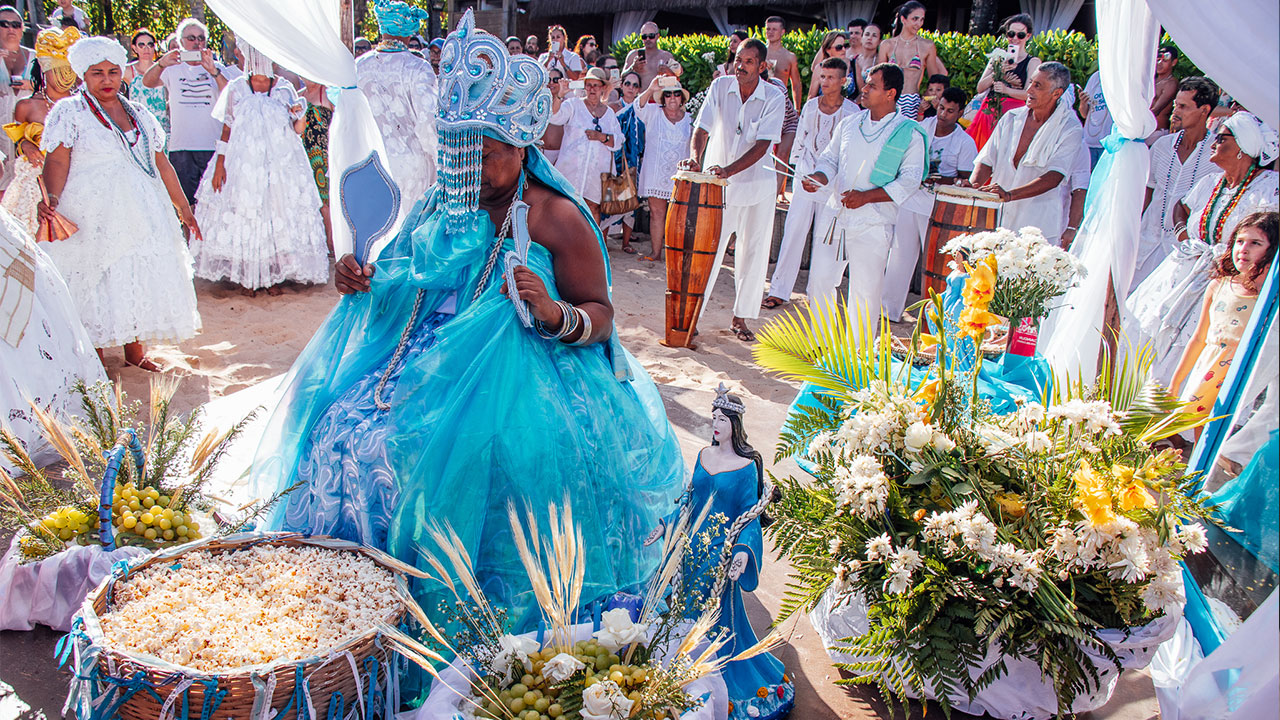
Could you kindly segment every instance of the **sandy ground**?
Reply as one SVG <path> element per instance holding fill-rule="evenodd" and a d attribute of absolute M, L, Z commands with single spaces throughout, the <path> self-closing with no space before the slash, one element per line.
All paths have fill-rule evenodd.
<path fill-rule="evenodd" d="M 718 384 L 723 381 L 746 401 L 748 435 L 776 475 L 797 472 L 789 462 L 772 467 L 773 445 L 798 386 L 765 374 L 752 362 L 750 346 L 735 339 L 728 330 L 733 295 L 731 271 L 723 273 L 704 317 L 697 350 L 665 348 L 658 343 L 663 335 L 664 269 L 656 263 L 639 261 L 614 249 L 611 253 L 617 325 L 624 345 L 637 356 L 657 382 L 680 440 L 687 467 L 707 441 L 710 404 Z M 183 412 L 285 372 L 338 299 L 332 286 L 291 288 L 281 296 L 244 297 L 231 285 L 196 283 L 204 325 L 201 335 L 180 345 L 155 347 L 151 356 L 183 378 L 174 405 Z M 782 625 L 788 642 L 778 653 L 797 683 L 795 720 L 886 718 L 892 714 L 873 689 L 836 687 L 839 672 L 832 667 L 806 617 L 798 617 Z M 28 633 L 0 632 L 0 718 L 58 716 L 65 696 L 67 676 L 57 670 L 52 649 L 58 634 L 42 628 Z M 1083 717 L 1141 719 L 1159 717 L 1149 677 L 1133 672 L 1124 676 L 1109 706 Z M 759 589 L 747 599 L 747 608 L 758 631 L 768 626 L 781 604 L 788 567 L 772 556 L 766 560 Z M 146 398 L 149 374 L 125 365 L 119 349 L 108 352 L 108 371 L 134 399 Z M 940 708 L 913 706 L 911 716 L 940 716 Z M 762 311 L 764 315 L 754 328 L 779 311 Z M 639 242 L 642 253 L 649 243 Z"/>

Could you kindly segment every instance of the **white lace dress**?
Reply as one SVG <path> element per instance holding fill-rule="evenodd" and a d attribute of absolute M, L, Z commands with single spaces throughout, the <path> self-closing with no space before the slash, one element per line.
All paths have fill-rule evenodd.
<path fill-rule="evenodd" d="M 63 276 L 93 345 L 102 349 L 132 342 L 180 341 L 194 336 L 201 327 L 192 279 L 192 263 L 176 213 L 157 169 L 153 177 L 131 157 L 124 140 L 94 117 L 84 98 L 79 94 L 57 101 L 46 119 L 41 148 L 47 153 L 62 145 L 72 150 L 68 178 L 56 209 L 79 228 L 67 239 L 44 246 Z M 130 132 L 135 149 L 146 143 L 150 151 L 164 146 L 164 134 L 157 119 L 144 108 L 131 103 L 144 137 Z"/>
<path fill-rule="evenodd" d="M 40 465 L 55 460 L 55 454 L 44 440 L 29 403 L 33 402 L 57 416 L 79 411 L 79 400 L 71 391 L 77 380 L 93 383 L 105 379 L 105 374 L 57 267 L 9 213 L 0 209 L 0 369 L 0 423 L 11 432 Z M 13 470 L 0 456 L 0 468 Z"/>
<path fill-rule="evenodd" d="M 562 173 L 583 198 L 597 204 L 601 201 L 602 191 L 601 174 L 614 171 L 614 152 L 621 148 L 623 140 L 621 126 L 614 111 L 606 105 L 603 115 L 598 118 L 592 115 L 581 98 L 569 98 L 562 103 L 559 111 L 552 116 L 550 123 L 564 126 L 564 135 L 560 151 L 555 163 L 556 169 Z M 585 133 L 589 130 L 595 130 L 611 136 L 611 145 L 589 139 Z"/>
<path fill-rule="evenodd" d="M 0 201 L 0 206 L 9 212 L 33 237 L 38 227 L 37 205 L 41 198 L 38 181 L 42 170 L 31 163 L 20 152 L 13 163 L 13 178 Z"/>
<path fill-rule="evenodd" d="M 204 240 L 192 245 L 197 276 L 214 281 L 226 279 L 250 289 L 262 289 L 290 280 L 302 283 L 324 283 L 328 281 L 329 265 L 320 201 L 304 146 L 293 126 L 292 106 L 306 107 L 287 80 L 279 77 L 270 93 L 254 93 L 245 76 L 229 82 L 212 111 L 215 118 L 232 128 L 225 159 L 226 181 L 220 191 L 211 186 L 217 160 L 209 162 L 196 193 L 196 215 Z"/>
<path fill-rule="evenodd" d="M 691 115 L 687 113 L 675 124 L 668 120 L 660 105 L 656 103 L 641 105 L 637 102 L 635 106 L 637 117 L 645 124 L 645 152 L 639 172 L 640 196 L 653 197 L 670 200 L 673 189 L 673 179 L 678 169 L 678 162 L 687 157 L 692 129 Z"/>
<path fill-rule="evenodd" d="M 367 97 L 384 142 L 392 176 L 401 189 L 401 216 L 435 183 L 437 150 L 436 120 L 437 102 L 437 79 L 429 62 L 408 51 L 389 51 L 380 50 L 364 54 L 356 60 L 358 82 Z"/>

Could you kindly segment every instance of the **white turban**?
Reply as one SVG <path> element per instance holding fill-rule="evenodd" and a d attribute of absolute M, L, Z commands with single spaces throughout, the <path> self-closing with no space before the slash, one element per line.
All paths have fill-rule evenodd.
<path fill-rule="evenodd" d="M 1257 117 L 1247 112 L 1240 111 L 1229 117 L 1224 123 L 1224 127 L 1231 131 L 1241 151 L 1247 155 L 1258 159 L 1260 165 L 1265 166 L 1275 161 L 1280 153 L 1280 136 Z"/>
<path fill-rule="evenodd" d="M 123 71 L 128 61 L 126 50 L 116 40 L 105 37 L 86 37 L 74 43 L 68 52 L 68 61 L 77 75 L 82 77 L 89 68 L 105 61 L 115 64 Z"/>

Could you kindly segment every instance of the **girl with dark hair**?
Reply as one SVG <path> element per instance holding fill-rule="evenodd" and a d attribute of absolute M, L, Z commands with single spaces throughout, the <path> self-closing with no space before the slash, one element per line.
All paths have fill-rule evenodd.
<path fill-rule="evenodd" d="M 919 91 L 922 79 L 928 75 L 937 74 L 948 75 L 948 71 L 937 56 L 936 45 L 930 40 L 919 36 L 925 17 L 925 6 L 916 0 L 909 0 L 896 9 L 893 27 L 894 36 L 881 43 L 878 53 L 879 63 L 889 62 L 900 67 L 904 74 L 903 90 L 898 99 L 897 110 L 910 120 L 919 120 L 920 98 Z"/>
<path fill-rule="evenodd" d="M 574 52 L 579 55 L 587 65 L 594 65 L 600 54 L 597 41 L 593 35 L 588 34 L 580 36 L 574 48 Z"/>
<path fill-rule="evenodd" d="M 848 62 L 854 51 L 848 34 L 841 31 L 830 31 L 825 35 L 819 50 L 815 55 L 811 68 L 811 83 L 806 98 L 812 98 L 818 96 L 820 89 L 818 81 L 819 70 L 825 60 L 835 57 Z"/>
<path fill-rule="evenodd" d="M 1185 383 L 1180 396 L 1183 401 L 1194 404 L 1193 409 L 1196 413 L 1207 414 L 1211 411 L 1257 301 L 1264 274 L 1273 263 L 1277 250 L 1277 239 L 1280 218 L 1275 211 L 1254 212 L 1236 225 L 1231 246 L 1213 268 L 1213 278 L 1205 294 L 1200 317 L 1192 338 L 1183 352 L 1171 386 L 1175 391 Z"/>
<path fill-rule="evenodd" d="M 993 132 L 997 121 L 1003 113 L 1026 104 L 1028 79 L 1042 63 L 1041 59 L 1030 55 L 1026 46 L 1034 32 L 1031 16 L 1020 13 L 1004 19 L 999 32 L 1006 38 L 1006 49 L 1011 56 L 1003 62 L 999 78 L 992 64 L 988 63 L 976 87 L 976 93 L 994 92 L 985 99 L 978 114 L 967 130 L 981 151 Z"/>
<path fill-rule="evenodd" d="M 680 508 L 663 520 L 665 526 L 705 515 L 702 525 L 688 528 L 688 538 L 695 538 L 692 558 L 686 559 L 682 588 L 690 614 L 699 612 L 703 602 L 712 597 L 719 598 L 721 613 L 716 625 L 732 633 L 732 639 L 719 653 L 722 658 L 731 658 L 759 642 L 745 611 L 743 594 L 757 588 L 763 555 L 762 522 L 766 505 L 772 500 L 773 486 L 764 484 L 763 457 L 749 444 L 743 421 L 746 406 L 721 383 L 712 404 L 711 445 L 700 450 L 690 482 L 679 502 Z M 781 661 L 768 652 L 751 658 L 726 664 L 722 674 L 727 686 L 731 719 L 769 720 L 785 716 L 794 704 L 794 690 Z M 645 541 L 648 545 L 664 535 L 661 526 Z M 710 540 L 705 546 L 700 538 L 704 534 Z"/>
<path fill-rule="evenodd" d="M 717 66 L 712 79 L 726 75 L 732 75 L 735 73 L 734 62 L 736 52 L 740 44 L 749 38 L 747 31 L 742 29 L 736 29 L 729 35 L 728 56 L 724 64 Z"/>

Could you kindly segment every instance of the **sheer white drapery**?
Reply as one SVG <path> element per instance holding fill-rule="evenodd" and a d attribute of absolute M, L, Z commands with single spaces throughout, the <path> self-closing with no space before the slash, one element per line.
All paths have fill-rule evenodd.
<path fill-rule="evenodd" d="M 1076 18 L 1084 4 L 1084 0 L 1020 0 L 1019 5 L 1022 12 L 1028 14 L 1032 17 L 1035 32 L 1068 28 Z"/>
<path fill-rule="evenodd" d="M 643 24 L 652 20 L 656 15 L 656 10 L 634 10 L 615 13 L 613 18 L 612 31 L 612 40 L 616 42 L 634 33 L 639 33 Z"/>
<path fill-rule="evenodd" d="M 825 3 L 826 19 L 829 28 L 842 30 L 847 28 L 848 23 L 855 19 L 871 20 L 879 0 L 836 0 Z"/>
<path fill-rule="evenodd" d="M 340 179 L 343 171 L 367 158 L 371 152 L 377 152 L 387 168 L 382 139 L 366 98 L 357 86 L 354 57 L 342 41 L 338 0 L 207 0 L 207 4 L 233 32 L 280 65 L 308 79 L 339 91 L 329 132 L 329 173 L 335 218 L 340 217 L 341 199 Z M 333 226 L 335 251 L 339 256 L 352 250 L 351 232 L 344 221 L 334 221 Z M 415 202 L 417 198 L 402 198 L 402 202 Z"/>
<path fill-rule="evenodd" d="M 707 10 L 709 16 L 716 26 L 718 32 L 722 35 L 729 35 L 737 28 L 731 24 L 728 19 L 728 7 L 708 7 Z"/>
<path fill-rule="evenodd" d="M 1277 51 L 1277 29 L 1280 25 L 1280 4 L 1273 0 L 1237 0 L 1224 4 L 1207 4 L 1200 0 L 1145 0 L 1151 11 L 1187 57 L 1237 101 L 1272 127 L 1280 127 L 1280 55 Z"/>
<path fill-rule="evenodd" d="M 1109 281 L 1122 308 L 1135 267 L 1141 215 L 1150 160 L 1148 147 L 1141 141 L 1155 130 L 1155 119 L 1149 109 L 1154 93 L 1154 66 L 1160 27 L 1142 0 L 1099 0 L 1096 4 L 1100 69 L 1103 91 L 1114 122 L 1113 134 L 1105 141 L 1106 153 L 1090 183 L 1085 215 L 1071 249 L 1090 274 L 1064 296 L 1062 303 L 1045 322 L 1043 353 L 1058 373 L 1075 377 L 1078 372 L 1086 383 L 1094 379 L 1102 335 Z M 1122 334 L 1117 350 L 1124 352 L 1126 339 Z"/>

